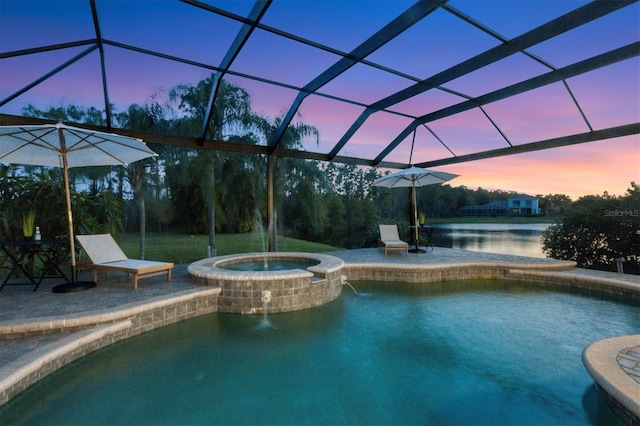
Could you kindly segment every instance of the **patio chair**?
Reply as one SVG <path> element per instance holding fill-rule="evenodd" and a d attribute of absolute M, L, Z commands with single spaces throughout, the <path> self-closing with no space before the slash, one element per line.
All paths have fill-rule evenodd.
<path fill-rule="evenodd" d="M 93 280 L 98 282 L 98 272 L 101 271 L 105 272 L 114 271 L 124 272 L 132 276 L 133 282 L 133 288 L 137 289 L 139 279 L 161 275 L 166 275 L 167 282 L 171 280 L 171 273 L 174 263 L 130 259 L 126 256 L 110 234 L 97 234 L 95 235 L 77 235 L 76 238 L 84 251 L 87 255 L 90 261 L 85 267 L 93 269 Z"/>
<path fill-rule="evenodd" d="M 406 242 L 401 240 L 399 236 L 398 231 L 397 225 L 384 225 L 379 225 L 380 231 L 379 247 L 384 247 L 386 256 L 389 250 L 403 250 L 408 255 L 409 244 Z"/>

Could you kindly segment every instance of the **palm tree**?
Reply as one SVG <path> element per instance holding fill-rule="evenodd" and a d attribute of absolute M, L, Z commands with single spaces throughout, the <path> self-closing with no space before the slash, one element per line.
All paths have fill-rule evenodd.
<path fill-rule="evenodd" d="M 246 90 L 222 80 L 217 95 L 215 105 L 209 120 L 207 133 L 206 137 L 215 140 L 224 140 L 233 137 L 244 138 L 251 130 L 254 125 L 256 118 L 251 109 L 251 98 Z M 201 124 L 204 119 L 212 86 L 212 79 L 208 78 L 201 81 L 195 86 L 180 85 L 169 91 L 169 101 L 178 103 L 182 117 L 174 121 L 177 131 L 192 135 L 197 135 Z M 221 160 L 217 152 L 210 150 L 202 149 L 196 151 L 192 161 L 184 164 L 196 176 L 195 183 L 198 187 L 207 211 L 207 217 L 210 252 L 211 256 L 216 254 L 215 231 L 215 220 L 217 207 L 215 185 L 215 171 Z"/>
<path fill-rule="evenodd" d="M 287 194 L 290 196 L 296 193 L 299 184 L 309 189 L 309 196 L 313 197 L 316 193 L 315 179 L 319 177 L 319 171 L 316 163 L 304 160 L 287 158 L 282 159 L 272 156 L 269 160 L 276 171 L 273 186 L 273 193 Z M 281 148 L 297 149 L 302 147 L 302 140 L 307 137 L 313 137 L 319 144 L 319 133 L 316 127 L 300 122 L 289 124 L 279 143 Z M 256 122 L 256 126 L 268 142 L 272 139 L 282 124 L 286 113 L 283 113 L 271 122 L 266 118 L 259 118 Z M 275 249 L 275 239 L 274 218 L 270 217 L 269 222 L 270 233 L 269 238 L 270 251 Z M 304 215 L 297 211 L 295 220 L 307 224 L 316 223 L 313 216 Z M 273 216 L 279 211 L 289 212 L 283 208 L 285 199 L 279 198 L 274 204 Z M 316 209 L 313 213 L 320 213 L 320 209 Z M 294 221 L 287 221 L 288 224 Z"/>
<path fill-rule="evenodd" d="M 133 193 L 133 197 L 138 209 L 140 221 L 139 222 L 139 234 L 140 238 L 139 243 L 139 258 L 145 260 L 145 250 L 146 228 L 146 214 L 144 193 L 145 179 L 145 163 L 140 161 L 128 165 L 127 168 L 126 178 L 130 185 Z"/>

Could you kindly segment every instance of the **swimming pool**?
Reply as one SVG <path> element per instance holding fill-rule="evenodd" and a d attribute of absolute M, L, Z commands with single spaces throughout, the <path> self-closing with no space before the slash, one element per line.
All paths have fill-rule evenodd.
<path fill-rule="evenodd" d="M 593 382 L 581 363 L 581 350 L 596 340 L 617 335 L 636 334 L 640 331 L 639 303 L 523 283 L 493 280 L 469 280 L 424 285 L 371 282 L 354 282 L 359 295 L 345 291 L 338 300 L 318 308 L 269 316 L 266 324 L 261 317 L 218 313 L 175 324 L 119 343 L 84 358 L 56 372 L 0 408 L 0 423 L 63 424 L 525 424 L 587 424 L 616 422 L 593 390 Z"/>

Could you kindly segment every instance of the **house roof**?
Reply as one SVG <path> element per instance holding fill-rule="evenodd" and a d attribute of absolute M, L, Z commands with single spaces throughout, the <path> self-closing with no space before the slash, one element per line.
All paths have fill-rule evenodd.
<path fill-rule="evenodd" d="M 519 195 L 515 195 L 508 198 L 508 200 L 515 199 L 538 199 L 537 197 L 528 195 L 526 194 L 517 194 Z"/>

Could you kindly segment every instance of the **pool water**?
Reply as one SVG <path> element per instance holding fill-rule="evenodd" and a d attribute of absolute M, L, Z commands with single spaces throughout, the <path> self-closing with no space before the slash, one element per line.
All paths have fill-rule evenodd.
<path fill-rule="evenodd" d="M 267 266 L 265 267 L 265 261 L 244 261 L 237 263 L 230 263 L 219 266 L 220 268 L 229 270 L 248 271 L 277 271 L 297 269 L 305 270 L 309 267 L 318 263 L 319 262 L 300 260 L 275 260 L 271 259 L 266 262 Z"/>
<path fill-rule="evenodd" d="M 354 282 L 359 295 L 347 290 L 333 303 L 313 309 L 263 317 L 232 314 L 214 314 L 179 323 L 124 341 L 84 358 L 51 375 L 0 409 L 0 424 L 359 424 L 402 425 L 425 424 L 507 424 L 620 424 L 599 399 L 592 380 L 581 363 L 581 350 L 596 340 L 614 336 L 640 333 L 640 304 L 591 295 L 514 282 L 477 280 L 424 285 L 371 282 Z"/>

